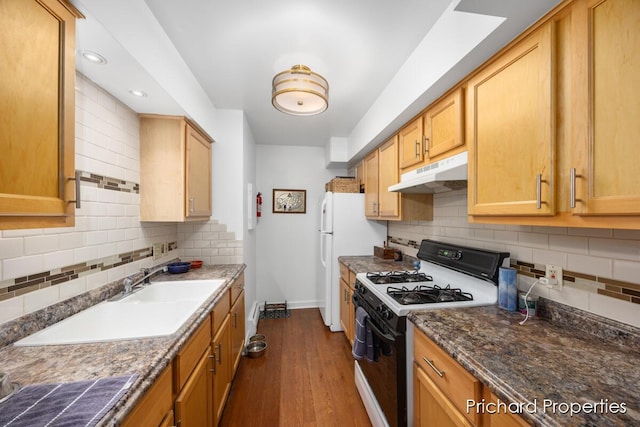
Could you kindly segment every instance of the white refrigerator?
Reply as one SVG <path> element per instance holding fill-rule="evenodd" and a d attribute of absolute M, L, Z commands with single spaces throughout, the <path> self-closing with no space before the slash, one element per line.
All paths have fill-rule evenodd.
<path fill-rule="evenodd" d="M 381 246 L 387 239 L 387 221 L 366 220 L 364 209 L 364 194 L 358 193 L 339 193 L 327 192 L 321 202 L 320 239 L 320 256 L 317 283 L 317 296 L 319 303 L 319 308 L 325 325 L 329 327 L 331 331 L 341 331 L 340 318 L 340 293 L 338 256 L 347 256 L 372 255 L 374 245 Z"/>

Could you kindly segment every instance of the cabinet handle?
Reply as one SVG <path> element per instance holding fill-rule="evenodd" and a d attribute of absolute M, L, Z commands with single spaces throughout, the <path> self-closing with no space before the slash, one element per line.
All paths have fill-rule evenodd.
<path fill-rule="evenodd" d="M 415 142 L 415 157 L 419 157 L 420 155 L 420 144 L 417 139 Z"/>
<path fill-rule="evenodd" d="M 189 199 L 189 212 L 192 213 L 193 213 L 194 209 L 194 198 L 192 197 L 190 198 Z"/>
<path fill-rule="evenodd" d="M 216 356 L 214 351 L 214 354 L 208 356 L 208 358 L 214 359 L 213 360 L 213 369 L 208 370 L 215 375 L 216 373 Z"/>
<path fill-rule="evenodd" d="M 580 178 L 583 176 L 580 174 L 576 174 L 576 168 L 571 168 L 570 171 L 570 206 L 572 209 L 576 207 L 576 201 L 581 201 L 581 199 L 577 199 L 576 196 L 576 178 Z"/>
<path fill-rule="evenodd" d="M 75 203 L 76 207 L 76 209 L 80 209 L 81 207 L 81 191 L 80 186 L 81 176 L 81 172 L 77 170 L 76 169 L 74 177 L 70 177 L 66 179 L 71 180 L 75 181 L 75 200 L 69 200 L 68 203 Z"/>
<path fill-rule="evenodd" d="M 433 363 L 434 362 L 429 360 L 425 357 L 423 357 L 423 359 L 436 373 L 439 377 L 444 377 L 445 372 L 438 369 L 437 369 Z"/>
<path fill-rule="evenodd" d="M 234 321 L 234 328 L 237 328 L 238 324 L 237 326 L 237 321 L 238 313 L 233 313 Z"/>
<path fill-rule="evenodd" d="M 548 181 L 542 179 L 542 174 L 537 174 L 536 179 L 536 209 L 541 209 L 541 205 L 546 203 L 541 200 L 541 188 L 542 182 L 546 182 Z"/>
<path fill-rule="evenodd" d="M 222 362 L 222 343 L 220 343 L 216 346 L 218 350 L 217 352 L 216 352 L 218 356 L 217 360 L 220 365 Z"/>
<path fill-rule="evenodd" d="M 426 137 L 426 135 L 423 136 L 424 153 L 426 156 L 429 152 L 429 138 Z"/>

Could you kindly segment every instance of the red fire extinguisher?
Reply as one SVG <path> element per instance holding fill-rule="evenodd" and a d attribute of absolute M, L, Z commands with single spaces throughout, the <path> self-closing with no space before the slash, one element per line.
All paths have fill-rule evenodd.
<path fill-rule="evenodd" d="M 262 197 L 260 192 L 258 192 L 256 198 L 256 217 L 261 217 L 261 211 L 262 201 Z"/>

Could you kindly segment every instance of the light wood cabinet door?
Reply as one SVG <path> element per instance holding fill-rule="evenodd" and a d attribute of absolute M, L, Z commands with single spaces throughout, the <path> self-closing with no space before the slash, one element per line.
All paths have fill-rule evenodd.
<path fill-rule="evenodd" d="M 185 203 L 186 209 L 185 216 L 188 218 L 195 218 L 210 217 L 212 212 L 212 199 L 211 184 L 212 172 L 211 143 L 200 133 L 191 126 L 187 126 L 186 149 L 187 153 L 186 158 L 186 198 Z"/>
<path fill-rule="evenodd" d="M 379 159 L 378 150 L 376 149 L 371 152 L 364 160 L 364 172 L 365 194 L 365 217 L 377 218 L 379 211 L 378 207 L 379 199 L 379 188 L 378 184 L 379 176 Z"/>
<path fill-rule="evenodd" d="M 422 118 L 417 118 L 401 129 L 398 134 L 399 144 L 399 164 L 400 170 L 423 162 L 425 151 L 422 144 L 423 138 L 423 122 Z"/>
<path fill-rule="evenodd" d="M 172 409 L 173 405 L 172 379 L 173 375 L 172 365 L 170 363 L 165 370 L 161 373 L 154 383 L 145 393 L 137 404 L 125 419 L 121 425 L 123 427 L 156 427 L 161 424 L 164 416 L 165 420 L 169 414 L 173 415 Z M 171 416 L 171 422 L 173 422 L 173 416 Z"/>
<path fill-rule="evenodd" d="M 637 169 L 640 156 L 640 101 L 640 40 L 638 36 L 640 25 L 640 2 L 633 0 L 579 1 L 574 8 L 574 40 L 576 47 L 574 66 L 576 70 L 573 88 L 575 112 L 574 133 L 573 171 L 569 185 L 573 196 L 573 214 L 617 215 L 640 214 L 640 174 Z"/>
<path fill-rule="evenodd" d="M 2 140 L 2 154 L 0 158 L 0 229 L 37 228 L 73 226 L 75 222 L 75 165 L 74 161 L 75 107 L 75 18 L 83 16 L 67 2 L 54 0 L 3 0 L 0 4 L 0 103 L 0 133 Z"/>
<path fill-rule="evenodd" d="M 199 360 L 193 372 L 176 398 L 174 408 L 175 416 L 175 423 L 181 427 L 195 427 L 210 426 L 212 422 L 211 380 L 209 375 L 210 363 L 210 351 L 205 351 Z"/>
<path fill-rule="evenodd" d="M 398 153 L 398 137 L 396 135 L 380 146 L 378 150 L 379 154 L 378 197 L 378 214 L 381 219 L 394 218 L 399 218 L 401 213 L 400 208 L 400 193 L 392 192 L 388 192 L 388 187 L 399 182 Z"/>
<path fill-rule="evenodd" d="M 421 368 L 414 364 L 414 425 L 417 427 L 473 427 L 472 423 L 468 421 L 465 417 L 441 391 L 425 373 Z"/>
<path fill-rule="evenodd" d="M 245 332 L 245 304 L 244 291 L 241 292 L 231 309 L 230 313 L 231 331 L 231 358 L 232 362 L 231 371 L 231 378 L 233 378 L 238 367 L 244 346 Z"/>
<path fill-rule="evenodd" d="M 211 214 L 211 138 L 194 123 L 183 117 L 154 115 L 140 115 L 140 221 L 165 222 L 182 222 L 208 219 Z"/>
<path fill-rule="evenodd" d="M 513 414 L 503 409 L 501 410 L 492 410 L 495 413 L 483 412 L 482 419 L 482 427 L 526 427 L 530 425 L 521 417 L 516 414 Z M 496 404 L 497 409 L 498 398 L 488 388 L 483 387 L 482 397 L 484 402 Z"/>
<path fill-rule="evenodd" d="M 425 163 L 430 163 L 450 155 L 463 151 L 465 143 L 463 131 L 464 127 L 463 88 L 459 88 L 430 107 L 423 116 L 424 124 L 424 136 L 423 147 Z"/>
<path fill-rule="evenodd" d="M 350 342 L 353 343 L 353 338 L 352 321 L 350 321 L 350 317 L 353 312 L 351 300 L 352 292 L 348 284 L 344 280 L 340 279 L 340 321 L 345 335 Z"/>
<path fill-rule="evenodd" d="M 230 388 L 231 382 L 231 366 L 230 335 L 230 316 L 227 316 L 222 323 L 213 340 L 212 345 L 213 366 L 212 370 L 213 376 L 213 394 L 212 398 L 213 406 L 213 417 L 214 425 L 217 425 L 221 417 Z"/>
<path fill-rule="evenodd" d="M 553 215 L 555 211 L 555 138 L 554 117 L 555 113 L 553 39 L 553 26 L 549 22 L 503 54 L 469 80 L 467 90 L 467 144 L 469 152 L 468 209 L 470 215 Z"/>

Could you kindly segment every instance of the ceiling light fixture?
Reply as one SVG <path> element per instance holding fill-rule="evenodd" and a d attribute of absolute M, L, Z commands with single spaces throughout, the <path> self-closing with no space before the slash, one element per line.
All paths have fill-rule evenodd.
<path fill-rule="evenodd" d="M 129 93 L 135 96 L 140 97 L 146 97 L 148 96 L 147 93 L 141 90 L 130 90 Z"/>
<path fill-rule="evenodd" d="M 82 56 L 82 57 L 91 62 L 97 64 L 103 65 L 107 63 L 107 60 L 101 55 L 97 53 L 90 51 L 85 50 L 81 52 Z"/>
<path fill-rule="evenodd" d="M 293 65 L 291 69 L 279 73 L 273 78 L 272 85 L 272 103 L 275 108 L 284 113 L 299 116 L 309 116 L 319 114 L 325 111 L 328 107 L 328 100 L 329 84 L 325 78 L 319 74 L 314 72 L 308 67 L 304 65 Z"/>

